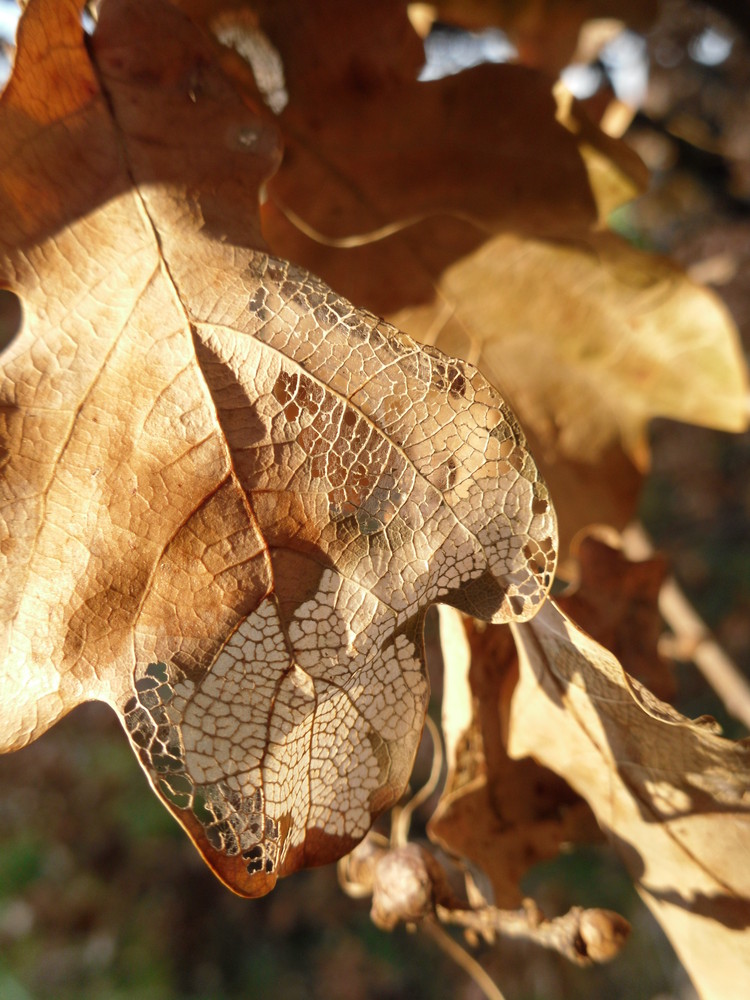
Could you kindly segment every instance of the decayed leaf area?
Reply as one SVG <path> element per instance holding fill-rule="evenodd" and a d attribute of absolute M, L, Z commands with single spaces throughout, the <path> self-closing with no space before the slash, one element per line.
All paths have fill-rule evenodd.
<path fill-rule="evenodd" d="M 601 228 L 604 214 L 643 182 L 641 165 L 572 106 L 556 106 L 546 76 L 517 66 L 486 66 L 428 84 L 417 81 L 422 49 L 400 2 L 350 7 L 336 3 L 104 0 L 94 35 L 85 41 L 76 1 L 30 0 L 20 24 L 14 71 L 0 102 L 0 279 L 22 300 L 24 327 L 2 356 L 2 746 L 21 748 L 82 700 L 103 699 L 117 710 L 150 781 L 220 878 L 240 895 L 258 896 L 298 867 L 332 861 L 349 851 L 404 791 L 421 733 L 428 694 L 421 629 L 428 606 L 440 602 L 492 625 L 471 625 L 471 657 L 458 620 L 444 643 L 449 778 L 431 833 L 453 852 L 485 867 L 502 907 L 519 903 L 518 880 L 530 863 L 595 830 L 591 812 L 615 845 L 705 996 L 734 997 L 748 969 L 749 894 L 738 859 L 749 845 L 748 750 L 676 714 L 639 682 L 669 684 L 652 648 L 659 634 L 653 607 L 633 611 L 633 589 L 659 590 L 652 574 L 600 549 L 581 563 L 594 584 L 560 601 L 592 638 L 548 600 L 559 535 L 549 494 L 507 400 L 517 411 L 557 502 L 565 556 L 572 535 L 595 519 L 620 526 L 632 515 L 650 416 L 668 415 L 730 430 L 744 426 L 745 375 L 733 330 L 721 305 L 669 262 L 636 251 Z M 644 621 L 648 642 L 628 641 Z"/>
<path fill-rule="evenodd" d="M 264 251 L 257 220 L 257 188 L 279 161 L 278 135 L 243 104 L 212 58 L 208 41 L 174 9 L 134 3 L 105 7 L 88 56 L 75 6 L 43 2 L 30 7 L 19 32 L 18 60 L 3 100 L 4 273 L 23 301 L 27 323 L 5 359 L 5 572 L 4 745 L 22 746 L 82 699 L 101 697 L 116 706 L 154 786 L 186 827 L 210 864 L 231 887 L 249 896 L 268 891 L 279 874 L 337 858 L 365 834 L 375 816 L 399 797 L 409 776 L 427 698 L 420 625 L 427 605 L 439 599 L 496 621 L 533 615 L 551 582 L 556 540 L 554 514 L 514 416 L 475 368 L 426 349 L 342 299 L 316 278 Z"/>

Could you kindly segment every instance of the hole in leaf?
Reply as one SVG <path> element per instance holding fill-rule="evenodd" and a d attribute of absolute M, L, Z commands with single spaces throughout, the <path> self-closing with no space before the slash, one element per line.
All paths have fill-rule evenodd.
<path fill-rule="evenodd" d="M 205 826 L 209 825 L 215 821 L 215 815 L 206 797 L 201 791 L 197 791 L 193 800 L 193 811 L 197 819 Z"/>
<path fill-rule="evenodd" d="M 87 0 L 81 12 L 81 24 L 85 34 L 91 36 L 95 32 L 98 16 L 98 7 L 95 0 Z"/>
<path fill-rule="evenodd" d="M 181 761 L 167 754 L 161 754 L 157 753 L 152 755 L 152 766 L 155 771 L 160 774 L 167 773 L 171 771 L 181 771 L 183 766 Z"/>
<path fill-rule="evenodd" d="M 260 91 L 266 104 L 274 114 L 281 114 L 288 102 L 289 98 L 286 88 L 283 62 L 279 53 L 265 34 L 254 22 L 253 15 L 248 11 L 227 11 L 218 16 L 210 26 L 219 43 L 234 50 L 250 66 Z"/>
<path fill-rule="evenodd" d="M 15 39 L 17 27 L 20 16 L 20 8 L 14 3 L 1 3 L 0 8 L 0 89 L 4 86 L 10 76 L 15 49 Z"/>
<path fill-rule="evenodd" d="M 146 671 L 146 677 L 155 678 L 158 682 L 163 683 L 168 681 L 167 665 L 162 662 L 157 662 L 159 663 L 150 664 Z"/>
<path fill-rule="evenodd" d="M 0 289 L 0 350 L 4 350 L 11 342 L 21 329 L 23 317 L 23 312 L 20 298 L 13 292 L 8 289 Z"/>
<path fill-rule="evenodd" d="M 178 808 L 183 809 L 189 808 L 192 800 L 193 785 L 189 778 L 184 775 L 170 775 L 169 777 L 160 779 L 160 788 L 163 794 L 171 804 Z"/>

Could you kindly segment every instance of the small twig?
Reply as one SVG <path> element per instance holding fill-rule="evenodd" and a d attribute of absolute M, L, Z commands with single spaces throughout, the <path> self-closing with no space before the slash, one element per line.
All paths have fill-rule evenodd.
<path fill-rule="evenodd" d="M 609 960 L 619 953 L 628 936 L 630 928 L 626 920 L 612 911 L 574 907 L 561 917 L 547 919 L 532 900 L 526 899 L 521 910 L 502 910 L 489 906 L 479 910 L 449 909 L 438 905 L 435 912 L 442 922 L 457 925 L 481 935 L 487 942 L 492 942 L 497 934 L 529 940 L 544 947 L 553 949 L 578 965 L 588 965 Z"/>
<path fill-rule="evenodd" d="M 674 579 L 667 579 L 662 588 L 659 604 L 662 615 L 679 640 L 681 649 L 690 649 L 689 656 L 722 701 L 728 712 L 750 729 L 750 687 L 737 667 L 713 637 L 704 622 L 700 618 Z"/>
<path fill-rule="evenodd" d="M 719 697 L 729 713 L 750 729 L 750 687 L 738 668 L 716 641 L 683 592 L 674 578 L 668 578 L 662 586 L 659 602 L 662 617 L 674 633 L 681 655 L 693 662 Z M 653 555 L 655 549 L 641 524 L 634 524 L 626 529 L 622 536 L 626 554 L 635 559 L 646 559 Z"/>
<path fill-rule="evenodd" d="M 423 922 L 421 926 L 433 938 L 440 948 L 468 974 L 482 991 L 488 1000 L 505 1000 L 504 996 L 489 975 L 475 958 L 460 944 L 447 933 L 438 923 L 430 919 Z"/>
<path fill-rule="evenodd" d="M 442 747 L 442 740 L 438 727 L 428 714 L 425 719 L 425 729 L 429 732 L 433 747 L 433 756 L 431 769 L 427 781 L 411 798 L 406 804 L 400 807 L 394 807 L 391 816 L 391 847 L 404 846 L 408 840 L 412 816 L 415 810 L 430 797 L 439 782 L 444 758 Z"/>

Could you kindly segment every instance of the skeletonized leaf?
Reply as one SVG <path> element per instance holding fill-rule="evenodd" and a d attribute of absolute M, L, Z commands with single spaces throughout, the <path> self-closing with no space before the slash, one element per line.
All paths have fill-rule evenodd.
<path fill-rule="evenodd" d="M 105 699 L 120 714 L 149 779 L 220 878 L 241 895 L 260 895 L 295 868 L 332 860 L 348 850 L 404 789 L 419 737 L 427 694 L 420 627 L 428 604 L 439 599 L 499 622 L 535 613 L 551 581 L 555 546 L 554 514 L 511 412 L 476 370 L 419 345 L 340 297 L 306 272 L 266 254 L 257 231 L 257 191 L 278 162 L 277 132 L 250 112 L 218 67 L 204 35 L 173 7 L 153 0 L 111 0 L 103 5 L 96 33 L 87 48 L 74 0 L 31 0 L 20 24 L 15 71 L 0 103 L 0 277 L 22 300 L 25 325 L 2 356 L 0 427 L 4 459 L 0 483 L 1 741 L 4 750 L 22 747 L 84 699 Z"/>
<path fill-rule="evenodd" d="M 512 626 L 519 654 L 520 679 L 511 704 L 509 751 L 515 757 L 530 755 L 565 778 L 589 803 L 632 875 L 642 896 L 662 924 L 705 1000 L 742 1000 L 750 974 L 750 883 L 747 867 L 739 862 L 750 848 L 750 747 L 747 742 L 733 743 L 688 720 L 629 677 L 614 656 L 580 630 L 549 601 L 532 623 Z"/>

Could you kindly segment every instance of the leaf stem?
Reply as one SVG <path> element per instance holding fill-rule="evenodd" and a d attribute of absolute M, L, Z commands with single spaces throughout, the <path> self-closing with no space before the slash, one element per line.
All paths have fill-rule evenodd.
<path fill-rule="evenodd" d="M 505 1000 L 504 996 L 487 972 L 471 954 L 442 928 L 439 924 L 432 920 L 424 920 L 421 926 L 433 938 L 440 948 L 468 974 L 489 1000 Z"/>
<path fill-rule="evenodd" d="M 427 781 L 409 800 L 405 805 L 392 811 L 391 838 L 391 846 L 396 847 L 406 845 L 408 839 L 412 816 L 415 810 L 430 797 L 439 782 L 444 758 L 441 735 L 437 726 L 428 714 L 425 718 L 425 729 L 429 732 L 433 747 L 433 756 L 431 769 Z"/>

